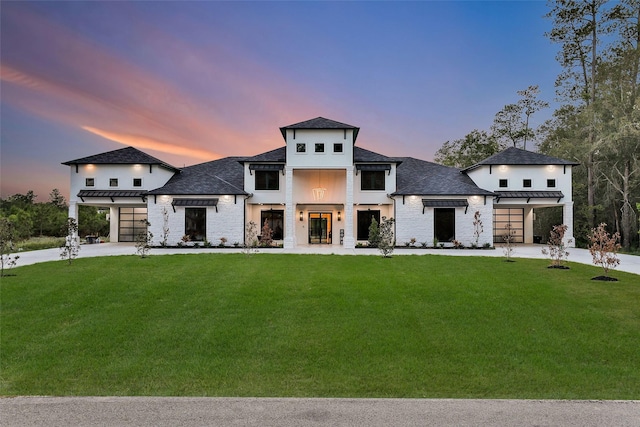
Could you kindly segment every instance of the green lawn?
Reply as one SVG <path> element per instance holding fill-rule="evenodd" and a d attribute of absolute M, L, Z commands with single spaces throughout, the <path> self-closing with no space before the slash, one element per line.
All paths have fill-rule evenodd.
<path fill-rule="evenodd" d="M 589 280 L 602 272 L 594 267 L 570 263 L 571 270 L 547 270 L 548 261 L 519 259 L 513 263 L 486 257 L 398 256 L 388 259 L 372 256 L 207 254 L 154 256 L 143 260 L 134 256 L 77 259 L 70 267 L 62 261 L 15 268 L 1 283 L 0 395 L 133 395 L 489 398 L 640 399 L 640 276 L 616 272 L 612 273 L 622 281 L 614 283 Z"/>

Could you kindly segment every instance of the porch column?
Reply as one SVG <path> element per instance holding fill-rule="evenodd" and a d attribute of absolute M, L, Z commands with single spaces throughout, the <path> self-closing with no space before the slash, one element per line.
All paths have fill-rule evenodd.
<path fill-rule="evenodd" d="M 567 202 L 563 205 L 563 223 L 567 226 L 567 230 L 564 237 L 565 245 L 569 247 L 575 247 L 574 229 L 573 222 L 574 224 L 573 209 L 573 201 Z M 572 243 L 567 243 L 570 239 Z"/>
<path fill-rule="evenodd" d="M 293 198 L 293 168 L 289 166 L 286 166 L 285 171 L 285 234 L 283 243 L 285 249 L 290 249 L 295 247 L 296 238 L 295 237 L 295 222 L 296 218 L 295 213 L 295 206 Z"/>
<path fill-rule="evenodd" d="M 354 222 L 354 166 L 350 166 L 346 168 L 346 197 L 344 209 L 344 229 L 345 231 L 343 245 L 344 249 L 351 249 L 355 248 L 355 242 L 353 226 Z"/>

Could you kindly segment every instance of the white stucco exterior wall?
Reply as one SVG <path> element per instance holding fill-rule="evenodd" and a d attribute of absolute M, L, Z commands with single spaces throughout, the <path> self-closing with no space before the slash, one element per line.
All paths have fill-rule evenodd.
<path fill-rule="evenodd" d="M 220 238 L 225 237 L 229 247 L 235 242 L 242 244 L 244 240 L 244 197 L 229 195 L 218 196 L 217 213 L 215 206 L 206 207 L 206 238 L 214 246 L 220 244 Z M 168 246 L 174 246 L 181 242 L 185 232 L 185 207 L 176 206 L 174 211 L 171 203 L 174 198 L 195 198 L 184 196 L 157 196 L 155 202 L 152 195 L 148 201 L 148 220 L 151 224 L 149 229 L 153 234 L 153 245 L 160 245 L 163 239 L 163 229 L 165 222 L 163 208 L 167 213 L 167 225 L 169 229 L 167 240 Z"/>
<path fill-rule="evenodd" d="M 422 242 L 426 242 L 429 247 L 433 246 L 434 232 L 434 207 L 423 207 L 422 198 L 435 199 L 452 199 L 457 198 L 452 196 L 446 197 L 442 196 L 438 197 L 431 196 L 427 197 L 419 196 L 405 196 L 403 205 L 402 196 L 397 196 L 396 201 L 396 239 L 397 245 L 402 246 L 413 238 L 417 239 L 415 244 L 419 247 Z M 477 245 L 481 246 L 487 243 L 493 245 L 493 228 L 492 211 L 493 207 L 491 197 L 487 197 L 486 204 L 484 196 L 457 197 L 465 200 L 469 203 L 467 211 L 464 207 L 455 208 L 455 239 L 468 246 L 475 242 L 473 221 L 475 212 L 479 210 L 483 226 L 483 231 L 480 235 Z"/>

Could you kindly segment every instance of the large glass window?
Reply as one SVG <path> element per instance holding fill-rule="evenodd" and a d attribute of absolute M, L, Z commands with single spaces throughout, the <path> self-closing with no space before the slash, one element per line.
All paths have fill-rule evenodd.
<path fill-rule="evenodd" d="M 369 236 L 369 228 L 374 218 L 379 225 L 380 221 L 380 210 L 368 210 L 364 211 L 357 211 L 357 240 L 368 240 Z"/>
<path fill-rule="evenodd" d="M 275 170 L 276 171 L 255 171 L 255 190 L 279 190 L 279 171 Z"/>
<path fill-rule="evenodd" d="M 284 210 L 269 210 L 267 211 L 261 211 L 261 221 L 260 228 L 261 230 L 265 223 L 265 220 L 273 232 L 272 239 L 275 240 L 283 240 L 284 216 Z"/>
<path fill-rule="evenodd" d="M 361 190 L 385 190 L 385 171 L 361 171 Z"/>
<path fill-rule="evenodd" d="M 206 208 L 185 208 L 185 235 L 189 236 L 191 241 L 204 241 L 206 237 Z"/>
<path fill-rule="evenodd" d="M 455 239 L 455 208 L 436 208 L 434 211 L 434 237 L 440 242 L 449 242 Z"/>

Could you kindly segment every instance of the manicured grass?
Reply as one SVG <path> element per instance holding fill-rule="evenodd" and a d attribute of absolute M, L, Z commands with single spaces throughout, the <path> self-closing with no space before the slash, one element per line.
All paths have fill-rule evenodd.
<path fill-rule="evenodd" d="M 388 259 L 373 256 L 293 255 L 194 254 L 157 256 L 143 259 L 133 256 L 78 259 L 69 267 L 63 261 L 15 268 L 15 276 L 1 279 L 0 395 L 131 395 L 510 398 L 606 399 L 640 399 L 640 276 L 615 271 L 616 283 L 590 281 L 602 270 L 572 263 L 570 270 L 547 270 L 548 261 L 519 259 L 513 263 L 484 257 L 398 256 Z"/>

